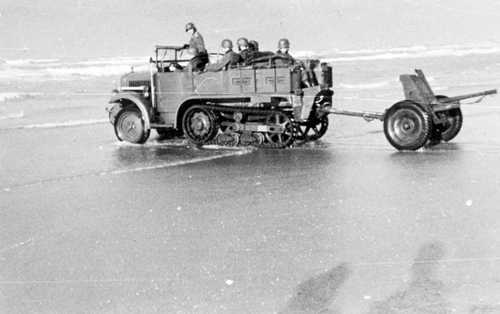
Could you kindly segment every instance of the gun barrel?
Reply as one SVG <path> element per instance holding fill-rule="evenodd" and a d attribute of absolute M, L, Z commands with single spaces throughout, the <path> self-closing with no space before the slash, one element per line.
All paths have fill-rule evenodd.
<path fill-rule="evenodd" d="M 491 90 L 489 90 L 481 92 L 468 94 L 464 95 L 440 99 L 439 102 L 444 103 L 451 103 L 467 99 L 472 98 L 490 95 L 497 94 L 497 90 L 495 89 Z"/>

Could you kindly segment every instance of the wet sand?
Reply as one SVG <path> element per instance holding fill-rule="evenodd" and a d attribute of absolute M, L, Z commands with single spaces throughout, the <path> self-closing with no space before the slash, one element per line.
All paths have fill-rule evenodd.
<path fill-rule="evenodd" d="M 152 137 L 146 146 L 120 144 L 115 141 L 111 125 L 101 123 L 64 128 L 16 129 L 0 131 L 1 150 L 0 209 L 0 310 L 6 313 L 405 313 L 500 313 L 500 238 L 499 201 L 500 173 L 498 165 L 500 150 L 499 111 L 493 98 L 476 107 L 466 106 L 464 128 L 456 141 L 413 153 L 398 153 L 386 142 L 378 122 L 367 124 L 361 119 L 334 117 L 333 126 L 322 141 L 284 150 L 191 149 L 172 141 L 160 141 Z"/>

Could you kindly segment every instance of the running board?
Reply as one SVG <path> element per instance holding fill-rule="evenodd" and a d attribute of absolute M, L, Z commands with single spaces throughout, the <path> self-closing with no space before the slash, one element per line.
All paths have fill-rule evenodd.
<path fill-rule="evenodd" d="M 150 127 L 153 128 L 172 128 L 174 127 L 173 124 L 162 124 L 154 123 L 150 123 Z"/>

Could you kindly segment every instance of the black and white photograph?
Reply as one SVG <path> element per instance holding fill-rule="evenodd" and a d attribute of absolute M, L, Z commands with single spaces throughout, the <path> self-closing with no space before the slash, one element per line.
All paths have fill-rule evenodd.
<path fill-rule="evenodd" d="M 500 0 L 253 0 L 0 0 L 0 314 L 168 314 L 173 313 L 220 314 L 500 314 L 500 97 Z"/>

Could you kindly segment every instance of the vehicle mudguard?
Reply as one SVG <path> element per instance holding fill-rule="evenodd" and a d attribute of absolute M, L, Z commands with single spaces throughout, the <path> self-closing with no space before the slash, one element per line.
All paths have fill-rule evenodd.
<path fill-rule="evenodd" d="M 113 124 L 116 117 L 123 107 L 130 105 L 135 105 L 140 111 L 142 115 L 144 122 L 144 126 L 146 130 L 150 130 L 152 111 L 152 106 L 149 100 L 144 97 L 140 94 L 134 93 L 119 93 L 112 96 L 108 103 L 115 104 L 109 109 L 108 109 L 110 121 Z"/>

